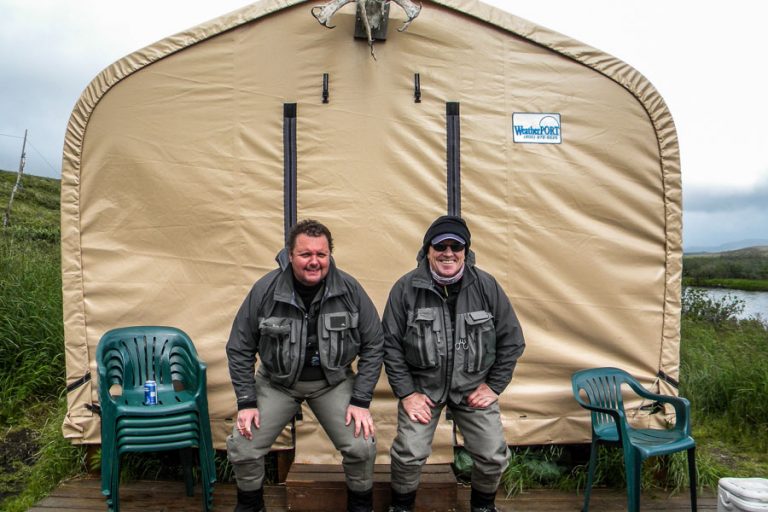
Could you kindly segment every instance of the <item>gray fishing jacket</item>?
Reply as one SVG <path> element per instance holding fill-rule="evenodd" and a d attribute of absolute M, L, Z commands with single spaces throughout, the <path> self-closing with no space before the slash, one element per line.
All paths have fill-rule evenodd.
<path fill-rule="evenodd" d="M 464 274 L 456 305 L 456 316 L 452 325 L 445 294 L 432 279 L 427 258 L 423 250 L 417 256 L 418 267 L 400 278 L 392 288 L 383 317 L 385 366 L 390 385 L 397 398 L 403 398 L 414 392 L 425 393 L 434 403 L 466 403 L 467 396 L 484 382 L 497 394 L 501 394 L 510 382 L 517 361 L 523 352 L 525 345 L 522 330 L 509 300 L 501 287 L 491 275 L 474 266 L 474 252 L 467 251 Z"/>
<path fill-rule="evenodd" d="M 226 348 L 230 375 L 237 397 L 238 409 L 257 406 L 254 370 L 257 354 L 261 362 L 261 371 L 276 385 L 291 388 L 297 382 L 305 360 L 308 329 L 317 329 L 321 368 L 330 385 L 338 384 L 352 372 L 351 365 L 354 359 L 359 356 L 351 404 L 368 408 L 380 374 L 383 356 L 383 336 L 377 311 L 362 287 L 353 277 L 337 268 L 332 257 L 320 302 L 317 325 L 308 325 L 308 316 L 293 286 L 292 269 L 288 260 L 287 250 L 283 249 L 276 258 L 280 266 L 257 281 L 245 299 L 235 318 Z"/>

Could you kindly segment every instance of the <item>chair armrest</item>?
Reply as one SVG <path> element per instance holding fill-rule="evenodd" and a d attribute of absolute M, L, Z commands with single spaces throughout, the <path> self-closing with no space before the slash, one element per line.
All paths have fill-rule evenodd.
<path fill-rule="evenodd" d="M 207 402 L 207 364 L 203 362 L 198 360 L 198 366 L 197 387 L 195 390 L 194 395 L 196 399 L 200 398 L 201 396 L 205 397 Z"/>
<path fill-rule="evenodd" d="M 582 407 L 592 412 L 600 413 L 609 415 L 614 421 L 616 425 L 619 438 L 619 441 L 623 444 L 628 438 L 626 414 L 621 409 L 607 408 L 593 405 L 586 402 L 579 396 L 574 396 L 578 404 Z"/>
<path fill-rule="evenodd" d="M 690 403 L 686 398 L 667 395 L 663 395 L 651 392 L 636 382 L 629 382 L 632 389 L 641 397 L 663 403 L 671 404 L 675 410 L 676 420 L 675 424 L 673 428 L 682 432 L 686 435 L 690 436 Z"/>
<path fill-rule="evenodd" d="M 109 392 L 109 388 L 107 384 L 108 380 L 107 373 L 105 367 L 99 366 L 97 370 L 98 380 L 97 392 L 99 399 L 101 407 L 103 408 L 106 402 L 113 405 L 118 404 Z"/>

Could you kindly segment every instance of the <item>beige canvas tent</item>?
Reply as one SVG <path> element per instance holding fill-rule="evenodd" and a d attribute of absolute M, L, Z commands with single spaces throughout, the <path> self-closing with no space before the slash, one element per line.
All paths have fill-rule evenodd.
<path fill-rule="evenodd" d="M 322 28 L 309 12 L 315 2 L 265 0 L 161 41 L 119 60 L 93 80 L 75 106 L 66 134 L 62 179 L 62 264 L 69 410 L 62 431 L 74 443 L 99 443 L 99 419 L 90 408 L 97 401 L 94 354 L 99 337 L 110 328 L 138 324 L 175 325 L 190 334 L 209 369 L 208 390 L 215 445 L 222 449 L 236 409 L 223 350 L 235 312 L 253 281 L 271 269 L 292 215 L 327 222 L 335 237 L 337 264 L 360 279 L 381 312 L 392 282 L 415 265 L 416 250 L 432 218 L 456 210 L 470 222 L 478 265 L 496 275 L 513 302 L 529 343 L 509 389 L 500 397 L 509 444 L 575 443 L 589 440 L 588 418 L 571 397 L 570 373 L 585 367 L 617 365 L 631 372 L 647 386 L 671 394 L 678 376 L 681 251 L 681 185 L 676 131 L 666 104 L 649 82 L 629 65 L 581 43 L 473 0 L 425 0 L 421 13 L 405 32 L 395 31 L 406 15 L 393 4 L 387 41 L 376 42 L 374 60 L 365 41 L 352 39 L 356 11 L 350 4 L 334 16 L 335 30 Z M 380 461 L 385 461 L 395 422 L 395 401 L 382 377 L 373 409 L 380 432 Z M 297 459 L 324 462 L 333 458 L 308 412 L 296 437 Z M 451 425 L 444 421 L 434 459 L 450 457 Z M 639 407 L 635 421 L 661 422 L 664 414 L 650 415 Z M 328 102 L 322 101 L 325 73 Z"/>

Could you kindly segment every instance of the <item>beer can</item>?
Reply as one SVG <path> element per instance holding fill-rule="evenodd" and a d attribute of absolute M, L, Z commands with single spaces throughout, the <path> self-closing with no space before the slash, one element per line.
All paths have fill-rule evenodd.
<path fill-rule="evenodd" d="M 145 405 L 157 405 L 157 386 L 155 380 L 147 380 L 144 385 L 145 399 Z"/>

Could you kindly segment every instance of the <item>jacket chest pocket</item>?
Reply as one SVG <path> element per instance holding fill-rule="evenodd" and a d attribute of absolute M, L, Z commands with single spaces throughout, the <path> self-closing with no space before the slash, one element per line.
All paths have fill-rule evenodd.
<path fill-rule="evenodd" d="M 464 368 L 467 373 L 478 373 L 486 370 L 495 362 L 496 342 L 495 327 L 492 314 L 486 311 L 475 311 L 460 315 L 464 322 L 463 330 L 466 337 L 457 343 L 457 347 L 465 347 Z"/>
<path fill-rule="evenodd" d="M 271 373 L 278 377 L 286 377 L 291 374 L 298 359 L 298 350 L 296 322 L 289 318 L 269 317 L 262 320 L 259 325 L 260 336 L 259 351 L 262 362 Z"/>
<path fill-rule="evenodd" d="M 405 344 L 405 358 L 408 364 L 414 367 L 422 369 L 435 368 L 438 364 L 438 345 L 441 340 L 440 336 L 441 326 L 441 308 L 421 308 L 409 314 L 409 318 Z"/>
<path fill-rule="evenodd" d="M 319 317 L 319 328 L 321 351 L 327 355 L 326 362 L 328 369 L 340 369 L 351 363 L 359 351 L 358 318 L 358 313 L 342 312 L 322 314 Z"/>

